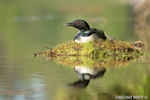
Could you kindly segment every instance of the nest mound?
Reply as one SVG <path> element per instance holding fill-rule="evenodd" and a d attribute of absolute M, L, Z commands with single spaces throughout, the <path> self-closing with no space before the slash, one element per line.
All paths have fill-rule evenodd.
<path fill-rule="evenodd" d="M 73 41 L 66 42 L 59 45 L 52 49 L 47 51 L 45 54 L 46 57 L 55 56 L 86 56 L 97 57 L 112 56 L 116 56 L 114 57 L 121 56 L 126 56 L 140 54 L 140 52 L 132 47 L 132 46 L 128 45 L 130 44 L 125 42 L 120 41 L 116 41 L 115 40 L 111 41 L 97 41 L 85 43 L 77 43 Z"/>

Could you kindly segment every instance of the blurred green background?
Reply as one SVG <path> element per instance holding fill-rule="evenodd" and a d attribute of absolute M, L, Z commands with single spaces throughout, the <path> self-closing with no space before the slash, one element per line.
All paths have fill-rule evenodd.
<path fill-rule="evenodd" d="M 127 65 L 120 68 L 110 69 L 107 70 L 103 78 L 94 80 L 92 80 L 87 88 L 82 90 L 78 89 L 74 89 L 65 87 L 64 85 L 78 80 L 77 76 L 73 69 L 56 63 L 43 60 L 44 57 L 40 57 L 34 58 L 34 53 L 47 50 L 48 49 L 44 47 L 52 48 L 59 44 L 67 41 L 72 40 L 78 31 L 77 29 L 63 26 L 64 23 L 71 22 L 77 19 L 83 19 L 87 21 L 91 27 L 94 27 L 103 30 L 111 36 L 116 38 L 116 40 L 126 41 L 130 42 L 131 41 L 138 40 L 137 36 L 133 32 L 133 19 L 131 6 L 129 3 L 122 0 L 113 0 L 109 1 L 103 0 L 91 0 L 93 1 L 85 0 L 77 0 L 73 1 L 67 0 L 59 1 L 61 0 L 37 0 L 12 0 L 14 1 L 6 0 L 1 0 L 0 3 L 0 75 L 0 100 L 63 100 L 84 100 L 97 100 L 101 99 L 106 100 L 113 100 L 116 95 L 137 95 L 150 96 L 150 88 L 148 85 L 150 82 L 149 71 L 150 73 L 149 65 L 148 61 L 149 57 L 143 57 L 132 61 Z"/>

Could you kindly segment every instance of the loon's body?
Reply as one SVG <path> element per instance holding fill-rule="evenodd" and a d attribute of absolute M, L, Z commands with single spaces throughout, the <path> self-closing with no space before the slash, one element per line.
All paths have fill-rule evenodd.
<path fill-rule="evenodd" d="M 95 28 L 89 28 L 91 29 L 87 31 L 83 31 L 79 30 L 79 31 L 75 37 L 74 36 L 74 41 L 80 43 L 84 43 L 97 40 L 106 40 L 106 36 L 105 36 L 103 31 L 102 30 L 98 30 Z"/>
<path fill-rule="evenodd" d="M 90 28 L 87 22 L 83 20 L 76 20 L 73 22 L 64 24 L 64 25 L 69 26 L 75 27 L 75 28 L 79 29 L 79 31 L 75 37 L 74 36 L 74 41 L 80 43 L 84 43 L 97 40 L 106 40 L 107 39 L 103 31 L 101 30 L 99 30 L 95 28 Z"/>

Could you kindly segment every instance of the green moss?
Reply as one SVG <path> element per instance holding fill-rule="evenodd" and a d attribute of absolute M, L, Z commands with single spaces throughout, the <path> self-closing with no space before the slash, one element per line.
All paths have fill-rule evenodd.
<path fill-rule="evenodd" d="M 117 56 L 121 57 L 121 56 L 125 57 L 123 56 L 134 55 L 139 55 L 140 53 L 139 51 L 128 45 L 130 44 L 125 42 L 119 41 L 97 41 L 85 43 L 77 43 L 73 41 L 68 41 L 70 42 L 66 42 L 57 46 L 51 50 L 47 51 L 47 55 L 46 56 L 48 55 L 53 56 L 81 56 L 85 55 L 83 56 L 96 57 L 100 58 L 102 57 L 113 56 L 117 57 Z"/>
<path fill-rule="evenodd" d="M 73 41 L 69 41 L 61 44 L 52 49 L 48 50 L 47 51 L 43 53 L 38 53 L 40 54 L 44 54 L 46 58 L 47 59 L 52 61 L 53 60 L 63 65 L 73 67 L 78 66 L 97 67 L 113 67 L 117 66 L 120 67 L 120 66 L 128 64 L 128 61 L 131 59 L 136 58 L 142 55 L 139 51 L 130 46 L 129 43 L 124 42 L 120 41 L 99 41 L 84 43 L 77 43 Z"/>

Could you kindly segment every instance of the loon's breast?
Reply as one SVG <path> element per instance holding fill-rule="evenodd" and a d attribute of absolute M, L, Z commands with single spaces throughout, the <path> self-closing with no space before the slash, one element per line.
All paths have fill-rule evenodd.
<path fill-rule="evenodd" d="M 103 39 L 101 38 L 100 38 L 99 33 L 98 35 L 94 29 L 93 29 L 89 31 L 87 31 L 83 33 L 80 31 L 78 32 L 74 39 L 74 41 L 80 43 L 84 43 L 97 40 L 100 39 Z"/>
<path fill-rule="evenodd" d="M 80 30 L 74 38 L 74 41 L 80 43 L 81 43 L 81 33 Z"/>
<path fill-rule="evenodd" d="M 81 42 L 84 43 L 97 40 L 100 38 L 96 36 L 98 35 L 94 34 L 89 35 L 91 36 L 85 37 L 81 36 Z"/>

